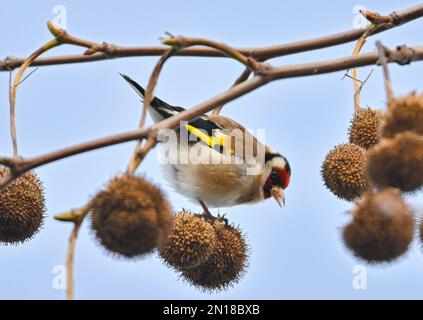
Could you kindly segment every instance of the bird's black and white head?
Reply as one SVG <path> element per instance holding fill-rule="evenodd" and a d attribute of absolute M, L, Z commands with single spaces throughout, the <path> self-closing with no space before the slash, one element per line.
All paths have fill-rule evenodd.
<path fill-rule="evenodd" d="M 273 151 L 266 151 L 265 156 L 265 164 L 263 190 L 263 196 L 265 200 L 272 197 L 276 200 L 281 207 L 285 204 L 285 198 L 284 191 L 288 186 L 290 182 L 291 170 L 290 166 L 286 158 L 278 153 Z"/>

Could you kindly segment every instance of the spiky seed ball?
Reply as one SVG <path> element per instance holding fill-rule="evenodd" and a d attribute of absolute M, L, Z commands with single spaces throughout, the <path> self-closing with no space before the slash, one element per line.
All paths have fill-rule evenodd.
<path fill-rule="evenodd" d="M 173 227 L 174 217 L 170 203 L 169 203 L 161 190 L 159 188 L 160 194 L 155 196 L 161 198 L 156 201 L 157 205 L 156 209 L 158 216 L 158 222 L 160 234 L 158 238 L 157 248 L 159 249 L 165 247 L 169 240 Z M 157 187 L 153 185 L 154 188 L 158 188 Z"/>
<path fill-rule="evenodd" d="M 45 206 L 45 201 L 43 187 L 37 175 L 32 172 L 28 172 L 15 180 L 0 193 L 0 243 L 9 243 L 13 244 L 26 241 L 32 238 L 39 230 L 44 220 Z M 5 176 L 10 170 L 3 167 L 0 170 L 0 177 Z"/>
<path fill-rule="evenodd" d="M 161 190 L 150 182 L 141 177 L 123 174 L 114 178 L 108 183 L 105 189 L 99 192 L 91 201 L 92 227 L 100 243 L 107 249 L 113 253 L 130 258 L 139 256 L 150 253 L 157 247 L 161 245 L 169 236 L 168 232 L 171 228 L 172 215 L 170 207 Z"/>
<path fill-rule="evenodd" d="M 361 108 L 355 113 L 350 125 L 349 130 L 349 142 L 358 145 L 364 148 L 364 149 L 368 149 L 374 145 L 379 141 L 381 121 L 381 112 L 368 108 Z"/>
<path fill-rule="evenodd" d="M 389 104 L 387 112 L 384 119 L 384 123 L 382 131 L 382 135 L 385 137 L 390 138 L 399 133 L 407 131 L 411 131 L 423 136 L 423 94 L 417 95 L 413 93 L 397 99 L 393 99 Z"/>
<path fill-rule="evenodd" d="M 346 246 L 357 256 L 369 262 L 387 262 L 393 260 L 406 252 L 413 238 L 414 226 L 414 218 L 412 213 L 401 197 L 399 190 L 391 188 L 376 192 L 366 193 L 362 202 L 354 209 L 353 221 L 344 228 L 343 235 Z"/>
<path fill-rule="evenodd" d="M 391 187 L 398 188 L 405 192 L 413 191 L 418 189 L 423 186 L 423 137 L 411 132 L 405 132 L 397 135 L 391 139 L 384 139 L 376 146 L 369 150 L 367 158 L 366 171 L 370 181 L 376 186 L 381 187 Z"/>
<path fill-rule="evenodd" d="M 195 267 L 205 262 L 209 258 L 213 251 L 216 244 L 216 236 L 212 225 L 200 217 L 194 215 L 190 212 L 184 210 L 175 216 L 173 226 L 173 230 L 169 238 L 169 241 L 165 247 L 159 251 L 160 254 L 166 263 L 174 267 L 179 270 L 187 269 Z"/>
<path fill-rule="evenodd" d="M 342 144 L 333 148 L 327 155 L 322 165 L 321 171 L 322 177 L 327 188 L 340 198 L 349 201 L 359 196 L 368 189 L 368 185 L 364 171 L 364 167 L 366 155 L 366 151 L 361 147 L 354 144 Z"/>
<path fill-rule="evenodd" d="M 246 269 L 248 256 L 248 247 L 240 230 L 232 226 L 226 226 L 217 221 L 213 224 L 217 238 L 217 242 L 212 253 L 207 261 L 194 268 L 186 269 L 182 271 L 182 275 L 189 283 L 206 291 L 223 290 L 239 281 Z"/>

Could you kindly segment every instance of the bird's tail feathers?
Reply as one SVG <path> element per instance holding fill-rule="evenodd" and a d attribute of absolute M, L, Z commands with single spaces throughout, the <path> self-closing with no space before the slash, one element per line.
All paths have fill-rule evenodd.
<path fill-rule="evenodd" d="M 169 117 L 179 112 L 178 108 L 175 107 L 171 105 L 156 97 L 154 97 L 150 104 L 151 108 L 152 107 L 158 112 L 165 118 Z M 137 93 L 140 97 L 142 101 L 143 101 L 145 94 L 145 90 L 141 85 L 131 78 L 125 74 L 119 73 L 129 84 Z"/>

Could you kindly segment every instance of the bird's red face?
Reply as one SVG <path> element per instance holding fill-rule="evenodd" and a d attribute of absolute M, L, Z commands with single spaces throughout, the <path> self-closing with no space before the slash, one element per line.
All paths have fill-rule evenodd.
<path fill-rule="evenodd" d="M 264 194 L 264 196 L 266 199 L 271 197 L 271 189 L 274 187 L 279 187 L 285 190 L 288 186 L 290 181 L 290 174 L 283 168 L 273 168 L 265 183 L 263 188 Z"/>
<path fill-rule="evenodd" d="M 288 186 L 290 182 L 291 170 L 288 161 L 282 156 L 278 155 L 278 158 L 274 157 L 268 161 L 273 165 L 271 171 L 269 175 L 266 179 L 263 188 L 263 195 L 265 199 L 272 197 L 277 201 L 280 206 L 284 205 L 285 203 L 284 191 Z"/>

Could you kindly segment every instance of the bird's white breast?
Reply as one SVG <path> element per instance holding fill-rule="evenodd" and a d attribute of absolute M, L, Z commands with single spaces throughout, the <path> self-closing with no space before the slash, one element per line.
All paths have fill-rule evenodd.
<path fill-rule="evenodd" d="M 239 200 L 247 190 L 252 190 L 252 184 L 257 183 L 257 175 L 253 175 L 248 170 L 246 164 L 238 159 L 238 163 L 234 163 L 235 161 L 234 156 L 227 152 L 221 153 L 211 148 L 200 142 L 189 148 L 185 146 L 178 145 L 179 150 L 176 152 L 170 152 L 159 147 L 162 159 L 166 159 L 164 166 L 164 175 L 175 191 L 198 203 L 198 199 L 202 200 L 207 206 L 214 207 L 225 207 L 239 204 Z M 261 172 L 260 167 L 256 171 Z M 257 193 L 259 188 L 257 184 Z M 166 152 L 165 156 L 162 152 Z"/>

